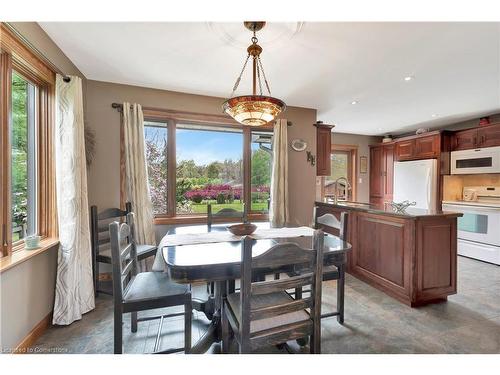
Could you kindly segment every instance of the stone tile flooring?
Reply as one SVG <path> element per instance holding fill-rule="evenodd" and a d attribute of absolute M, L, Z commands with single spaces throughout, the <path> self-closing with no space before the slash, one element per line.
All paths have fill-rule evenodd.
<path fill-rule="evenodd" d="M 417 308 L 410 308 L 349 275 L 346 281 L 345 325 L 341 325 L 333 318 L 323 319 L 322 324 L 322 353 L 500 353 L 500 267 L 459 256 L 458 265 L 458 293 L 445 302 Z M 67 353 L 113 353 L 113 318 L 111 297 L 103 295 L 97 299 L 95 310 L 85 315 L 82 320 L 65 327 L 50 327 L 37 342 L 35 346 L 39 352 L 47 352 L 56 347 Z M 159 320 L 139 323 L 138 333 L 130 333 L 130 319 L 125 315 L 124 334 L 124 353 L 146 353 L 153 351 Z M 183 346 L 183 317 L 177 317 L 164 321 L 160 349 Z M 324 283 L 323 305 L 325 310 L 334 309 L 336 298 L 336 284 L 332 281 Z M 193 343 L 201 336 L 207 327 L 208 321 L 202 313 L 193 312 Z M 308 352 L 308 348 L 301 348 L 295 343 L 290 343 L 288 350 L 294 352 Z M 259 353 L 286 353 L 286 349 L 263 348 Z M 194 288 L 194 294 L 199 296 L 204 293 L 205 286 Z M 148 314 L 158 314 L 157 310 Z"/>

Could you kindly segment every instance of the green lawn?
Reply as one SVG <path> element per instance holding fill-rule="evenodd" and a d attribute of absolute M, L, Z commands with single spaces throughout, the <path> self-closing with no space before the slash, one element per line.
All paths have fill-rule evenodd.
<path fill-rule="evenodd" d="M 212 203 L 212 212 L 215 213 L 219 211 L 224 208 L 232 208 L 241 211 L 242 209 L 242 204 L 238 202 L 228 203 L 222 204 Z M 192 203 L 192 207 L 193 213 L 200 214 L 207 213 L 207 204 L 205 203 L 195 204 L 197 203 Z M 267 211 L 267 202 L 260 203 L 252 203 L 252 211 Z"/>

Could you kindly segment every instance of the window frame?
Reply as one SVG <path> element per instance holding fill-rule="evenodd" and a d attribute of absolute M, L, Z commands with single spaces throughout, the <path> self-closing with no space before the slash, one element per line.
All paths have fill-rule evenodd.
<path fill-rule="evenodd" d="M 15 71 L 35 85 L 38 91 L 36 107 L 36 126 L 37 142 L 36 149 L 37 171 L 37 195 L 36 199 L 37 233 L 44 239 L 57 237 L 57 224 L 56 211 L 54 149 L 53 141 L 54 129 L 54 121 L 55 72 L 4 24 L 0 22 L 0 32 L 2 36 L 0 44 L 0 97 L 2 104 L 0 108 L 0 145 L 2 149 L 0 156 L 0 165 L 2 169 L 0 176 L 0 201 L 1 205 L 0 216 L 0 241 L 2 257 L 10 256 L 13 252 L 20 250 L 24 247 L 24 241 L 18 241 L 12 245 L 11 210 L 11 141 L 10 136 L 11 114 L 11 83 L 12 72 Z"/>
<path fill-rule="evenodd" d="M 171 202 L 175 202 L 176 172 L 176 130 L 177 124 L 188 124 L 219 127 L 217 128 L 241 129 L 243 136 L 243 202 L 251 202 L 251 134 L 252 128 L 238 123 L 226 116 L 196 113 L 143 107 L 144 121 L 167 123 L 167 161 L 168 165 L 167 170 L 167 212 L 163 214 L 157 214 L 154 218 L 154 224 L 197 224 L 206 223 L 207 215 L 203 214 L 181 215 L 176 215 L 176 205 Z M 124 171 L 125 171 L 123 127 L 120 127 L 120 135 L 122 148 L 121 153 L 121 203 L 124 207 L 125 201 L 125 186 Z M 269 216 L 267 212 L 252 211 L 250 206 L 246 207 L 249 219 L 255 221 L 264 220 L 268 220 Z M 274 128 L 272 125 L 258 127 L 258 131 L 267 131 L 272 133 Z"/>

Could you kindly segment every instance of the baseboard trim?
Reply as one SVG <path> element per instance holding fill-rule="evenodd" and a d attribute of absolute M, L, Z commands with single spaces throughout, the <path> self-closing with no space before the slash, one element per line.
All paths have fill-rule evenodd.
<path fill-rule="evenodd" d="M 44 333 L 47 328 L 51 325 L 53 312 L 51 311 L 48 315 L 43 318 L 28 334 L 18 345 L 15 349 L 14 354 L 25 354 L 32 353 L 30 349 L 34 344 L 39 337 Z"/>

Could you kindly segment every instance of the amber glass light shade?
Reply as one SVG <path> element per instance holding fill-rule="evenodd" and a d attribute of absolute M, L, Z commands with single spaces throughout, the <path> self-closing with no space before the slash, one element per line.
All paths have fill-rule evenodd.
<path fill-rule="evenodd" d="M 244 125 L 257 126 L 262 126 L 274 120 L 279 114 L 285 110 L 286 106 L 284 102 L 274 97 L 257 95 L 249 95 L 245 96 L 232 97 L 223 103 L 223 110 L 238 122 Z"/>

